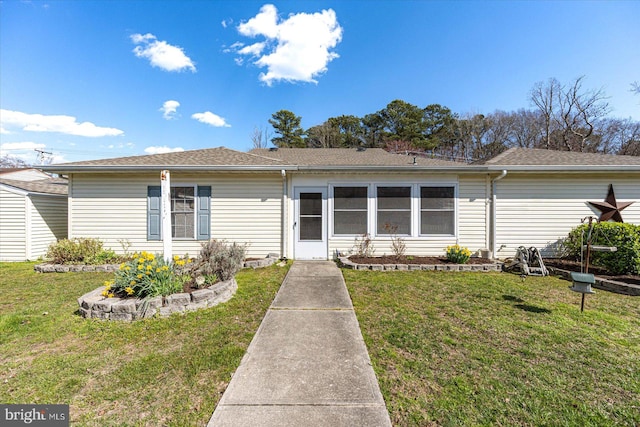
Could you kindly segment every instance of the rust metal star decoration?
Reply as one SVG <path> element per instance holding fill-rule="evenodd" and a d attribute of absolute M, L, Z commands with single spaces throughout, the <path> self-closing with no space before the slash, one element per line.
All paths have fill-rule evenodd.
<path fill-rule="evenodd" d="M 602 222 L 607 221 L 611 219 L 616 222 L 623 222 L 621 211 L 630 205 L 635 202 L 618 202 L 617 203 L 612 183 L 609 186 L 608 194 L 604 202 L 588 201 L 588 203 L 601 212 L 598 222 Z"/>

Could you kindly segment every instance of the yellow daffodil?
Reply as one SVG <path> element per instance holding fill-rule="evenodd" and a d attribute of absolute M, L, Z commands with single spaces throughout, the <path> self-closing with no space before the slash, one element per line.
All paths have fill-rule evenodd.
<path fill-rule="evenodd" d="M 107 290 L 105 290 L 100 294 L 104 297 L 108 297 L 109 294 Z"/>
<path fill-rule="evenodd" d="M 109 298 L 113 298 L 115 295 L 113 293 L 109 293 L 108 296 Z"/>
<path fill-rule="evenodd" d="M 126 286 L 125 291 L 129 297 L 131 294 L 132 296 L 134 292 L 133 288 L 129 287 L 127 287 Z"/>

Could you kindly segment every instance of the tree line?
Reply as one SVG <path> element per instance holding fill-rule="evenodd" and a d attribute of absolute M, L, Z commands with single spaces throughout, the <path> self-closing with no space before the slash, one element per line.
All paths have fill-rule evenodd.
<path fill-rule="evenodd" d="M 493 157 L 511 147 L 534 148 L 569 151 L 640 156 L 640 121 L 609 117 L 610 109 L 604 90 L 590 90 L 583 87 L 584 77 L 580 77 L 564 85 L 554 78 L 534 84 L 528 96 L 533 108 L 507 112 L 498 110 L 489 114 L 458 114 L 439 104 L 432 104 L 422 108 L 401 100 L 394 100 L 381 110 L 364 116 L 344 115 L 329 118 L 321 124 L 305 129 L 301 128 L 301 118 L 289 110 L 281 110 L 273 114 L 268 122 L 274 130 L 256 128 L 251 136 L 254 148 L 266 148 L 269 141 L 277 147 L 323 148 L 344 147 L 362 147 L 383 148 L 389 151 L 418 153 L 466 162 L 480 161 Z M 631 91 L 640 94 L 637 84 L 633 83 Z"/>

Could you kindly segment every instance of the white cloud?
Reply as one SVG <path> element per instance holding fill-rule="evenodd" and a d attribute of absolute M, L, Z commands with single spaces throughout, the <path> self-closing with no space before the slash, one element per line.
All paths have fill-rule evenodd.
<path fill-rule="evenodd" d="M 179 147 L 171 148 L 167 146 L 151 146 L 144 149 L 144 152 L 148 154 L 158 154 L 176 152 L 181 152 L 185 150 L 181 147 Z"/>
<path fill-rule="evenodd" d="M 318 83 L 314 78 L 327 70 L 328 63 L 340 55 L 331 51 L 341 41 L 343 29 L 338 23 L 335 12 L 331 9 L 311 14 L 304 13 L 292 14 L 287 18 L 283 20 L 279 18 L 276 7 L 270 4 L 265 4 L 256 16 L 238 25 L 237 30 L 242 36 L 253 37 L 262 36 L 266 40 L 246 46 L 235 44 L 230 47 L 239 55 L 246 55 L 255 59 L 253 63 L 262 68 L 266 68 L 266 73 L 260 73 L 260 80 L 269 85 L 281 80 L 292 82 L 298 81 Z M 241 65 L 244 61 L 236 59 L 236 64 Z"/>
<path fill-rule="evenodd" d="M 173 119 L 177 117 L 177 109 L 180 105 L 181 104 L 177 101 L 173 100 L 168 100 L 163 103 L 163 105 L 160 109 L 163 113 L 163 115 L 164 119 L 169 120 Z"/>
<path fill-rule="evenodd" d="M 140 34 L 134 34 L 130 36 L 133 43 L 137 45 L 133 50 L 137 57 L 149 59 L 152 66 L 161 68 L 166 71 L 181 71 L 187 69 L 195 73 L 196 67 L 192 60 L 186 55 L 181 47 L 168 44 L 166 41 L 160 41 L 152 34 L 149 33 L 144 35 Z"/>
<path fill-rule="evenodd" d="M 266 47 L 266 43 L 262 42 L 261 42 L 246 46 L 238 50 L 238 54 L 249 55 L 258 56 L 264 49 Z"/>
<path fill-rule="evenodd" d="M 18 150 L 22 151 L 27 150 L 33 150 L 37 149 L 42 150 L 47 146 L 43 143 L 27 142 L 13 142 L 11 143 L 4 143 L 0 145 L 0 150 L 5 151 L 14 150 Z"/>
<path fill-rule="evenodd" d="M 77 136 L 92 137 L 116 136 L 124 134 L 122 130 L 114 128 L 100 127 L 90 122 L 86 122 L 78 123 L 76 118 L 72 116 L 60 115 L 52 115 L 30 114 L 21 112 L 1 109 L 0 112 L 0 125 L 6 132 L 6 128 L 16 127 L 25 131 L 42 132 L 54 132 Z"/>
<path fill-rule="evenodd" d="M 226 123 L 225 119 L 211 112 L 207 111 L 202 113 L 196 113 L 191 116 L 194 119 L 206 124 L 210 125 L 214 127 L 230 127 L 230 125 Z"/>

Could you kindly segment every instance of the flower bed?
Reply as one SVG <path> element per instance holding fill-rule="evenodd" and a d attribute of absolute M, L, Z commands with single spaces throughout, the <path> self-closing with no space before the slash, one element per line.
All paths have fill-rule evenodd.
<path fill-rule="evenodd" d="M 80 315 L 86 318 L 95 318 L 111 320 L 128 321 L 152 317 L 156 315 L 168 316 L 174 313 L 181 313 L 211 307 L 227 301 L 234 295 L 237 289 L 237 283 L 235 279 L 219 282 L 206 288 L 195 290 L 190 293 L 177 293 L 165 296 L 158 296 L 150 298 L 133 298 L 105 297 L 103 293 L 105 288 L 102 286 L 78 298 L 79 310 Z"/>

